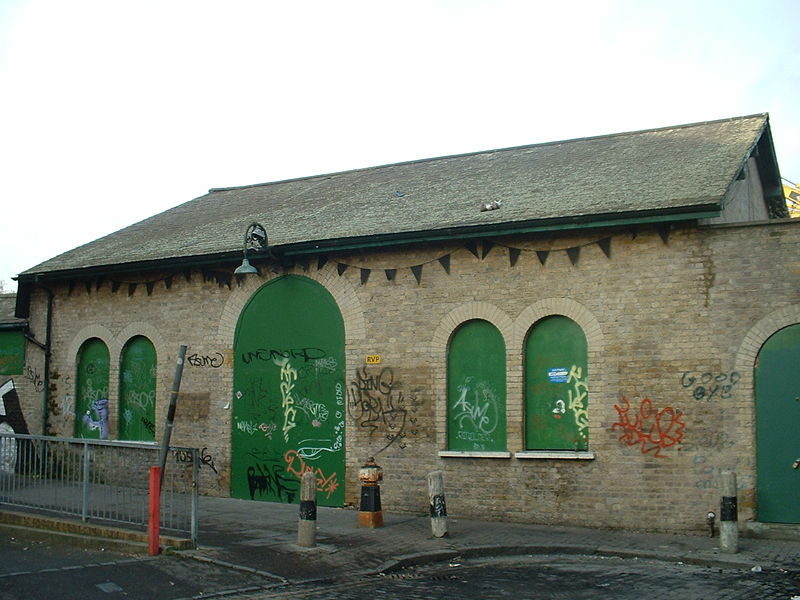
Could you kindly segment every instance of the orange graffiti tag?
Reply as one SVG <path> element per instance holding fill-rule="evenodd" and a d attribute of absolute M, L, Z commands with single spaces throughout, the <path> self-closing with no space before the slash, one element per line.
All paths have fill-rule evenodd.
<path fill-rule="evenodd" d="M 619 429 L 623 432 L 619 440 L 629 446 L 641 445 L 641 452 L 645 454 L 652 452 L 654 457 L 665 458 L 661 453 L 662 450 L 682 443 L 685 425 L 682 412 L 671 407 L 655 410 L 650 399 L 644 398 L 641 403 L 638 413 L 631 418 L 631 405 L 624 395 L 622 399 L 623 406 L 614 405 L 618 415 L 618 421 L 612 425 L 612 431 Z"/>
<path fill-rule="evenodd" d="M 327 477 L 320 468 L 315 469 L 307 464 L 295 449 L 290 449 L 285 453 L 284 458 L 286 465 L 286 470 L 299 478 L 306 472 L 312 472 L 315 474 L 317 483 L 317 491 L 327 494 L 326 498 L 330 498 L 331 494 L 333 494 L 339 486 L 336 472 Z"/>

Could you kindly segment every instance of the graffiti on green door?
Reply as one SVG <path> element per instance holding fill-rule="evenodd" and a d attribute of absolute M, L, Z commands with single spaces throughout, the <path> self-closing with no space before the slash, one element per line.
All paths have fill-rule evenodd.
<path fill-rule="evenodd" d="M 136 336 L 129 341 L 123 350 L 120 371 L 119 439 L 124 440 L 151 441 L 155 440 L 156 361 L 156 353 L 152 343 L 146 337 Z"/>
<path fill-rule="evenodd" d="M 109 439 L 109 420 L 108 393 L 109 371 L 109 352 L 104 342 L 96 337 L 85 341 L 79 352 L 77 364 L 75 438 Z"/>
<path fill-rule="evenodd" d="M 234 497 L 283 502 L 299 502 L 300 477 L 309 470 L 316 475 L 319 504 L 340 507 L 344 501 L 344 443 L 345 439 L 344 356 L 344 329 L 342 317 L 333 297 L 319 283 L 301 276 L 284 276 L 268 283 L 255 293 L 239 317 L 234 345 L 234 385 L 232 439 L 232 471 L 231 492 Z"/>

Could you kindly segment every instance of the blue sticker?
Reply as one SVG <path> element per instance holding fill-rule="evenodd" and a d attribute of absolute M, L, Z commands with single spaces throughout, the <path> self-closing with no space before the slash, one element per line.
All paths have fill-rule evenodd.
<path fill-rule="evenodd" d="M 552 383 L 567 383 L 568 379 L 568 368 L 552 368 L 547 371 L 549 381 Z"/>

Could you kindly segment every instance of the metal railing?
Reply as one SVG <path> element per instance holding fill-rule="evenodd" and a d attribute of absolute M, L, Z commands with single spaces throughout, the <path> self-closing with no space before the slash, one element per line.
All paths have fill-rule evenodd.
<path fill-rule="evenodd" d="M 83 521 L 95 520 L 146 528 L 148 523 L 149 489 L 149 468 L 159 464 L 160 445 L 149 443 L 64 438 L 6 433 L 0 432 L 0 504 L 48 513 L 78 517 Z M 197 539 L 200 451 L 194 448 L 170 447 L 171 460 L 167 460 L 161 492 L 160 528 L 166 533 L 189 534 L 195 544 Z"/>

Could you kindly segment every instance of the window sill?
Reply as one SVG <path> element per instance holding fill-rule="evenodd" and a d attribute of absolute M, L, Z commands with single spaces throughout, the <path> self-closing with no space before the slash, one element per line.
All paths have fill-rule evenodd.
<path fill-rule="evenodd" d="M 513 453 L 516 459 L 555 459 L 578 460 L 594 460 L 595 456 L 593 452 L 589 451 L 576 451 L 554 450 L 547 451 L 545 450 L 526 450 Z"/>
<path fill-rule="evenodd" d="M 444 458 L 511 458 L 513 454 L 509 451 L 457 451 L 443 450 L 438 453 L 439 457 Z"/>

